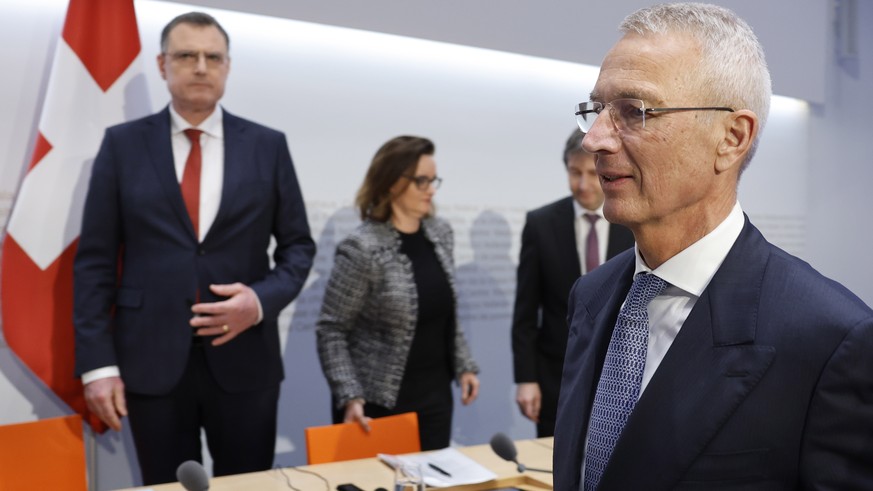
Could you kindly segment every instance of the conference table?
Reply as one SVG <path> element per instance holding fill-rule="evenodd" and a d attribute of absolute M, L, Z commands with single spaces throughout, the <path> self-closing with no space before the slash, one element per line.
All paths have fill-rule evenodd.
<path fill-rule="evenodd" d="M 352 483 L 366 491 L 373 491 L 377 488 L 393 489 L 394 472 L 390 467 L 376 458 L 362 459 L 314 465 L 280 468 L 259 472 L 219 477 L 210 480 L 210 491 L 286 491 L 296 489 L 302 491 L 335 491 L 338 484 Z M 515 464 L 504 460 L 495 455 L 488 444 L 455 448 L 497 475 L 496 479 L 482 483 L 431 489 L 440 489 L 448 491 L 473 491 L 511 488 L 529 491 L 552 490 L 552 474 L 533 471 L 518 472 Z M 530 468 L 552 469 L 553 438 L 516 441 L 519 462 Z M 130 488 L 137 491 L 185 491 L 180 483 L 170 483 L 148 487 Z"/>

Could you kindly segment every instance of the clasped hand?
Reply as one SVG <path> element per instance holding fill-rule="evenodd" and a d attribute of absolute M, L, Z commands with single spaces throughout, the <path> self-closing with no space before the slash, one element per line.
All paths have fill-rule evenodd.
<path fill-rule="evenodd" d="M 232 284 L 210 285 L 210 291 L 214 294 L 228 298 L 222 301 L 196 304 L 192 307 L 192 311 L 195 315 L 190 321 L 190 325 L 196 329 L 197 336 L 219 336 L 211 341 L 212 346 L 219 346 L 228 342 L 259 321 L 259 311 L 257 295 L 250 287 L 238 282 Z"/>

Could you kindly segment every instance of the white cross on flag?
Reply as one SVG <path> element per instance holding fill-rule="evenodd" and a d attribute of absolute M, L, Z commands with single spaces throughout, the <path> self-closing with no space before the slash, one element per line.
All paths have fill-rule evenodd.
<path fill-rule="evenodd" d="M 103 425 L 87 411 L 80 381 L 74 377 L 74 353 L 72 267 L 79 235 L 82 211 L 92 164 L 106 127 L 149 114 L 151 108 L 140 60 L 141 47 L 132 0 L 70 0 L 61 38 L 58 43 L 38 127 L 38 135 L 30 165 L 17 196 L 4 239 L 0 273 L 4 337 L 17 356 L 56 394 L 97 429 L 104 429 Z"/>

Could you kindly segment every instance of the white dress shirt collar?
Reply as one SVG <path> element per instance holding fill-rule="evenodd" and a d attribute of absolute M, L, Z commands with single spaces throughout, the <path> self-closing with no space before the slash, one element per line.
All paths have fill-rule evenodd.
<path fill-rule="evenodd" d="M 172 104 L 169 104 L 169 109 L 171 121 L 171 134 L 175 135 L 182 132 L 187 129 L 193 128 L 201 130 L 209 136 L 214 138 L 223 139 L 223 109 L 219 106 L 200 124 L 196 126 L 192 125 L 186 120 L 173 108 Z"/>
<path fill-rule="evenodd" d="M 652 272 L 670 284 L 679 288 L 697 297 L 700 296 L 722 263 L 741 232 L 744 225 L 744 217 L 741 205 L 737 201 L 732 210 L 722 223 L 704 237 L 671 258 L 653 271 L 645 264 L 635 244 L 636 262 L 635 275 L 640 272 Z"/>
<path fill-rule="evenodd" d="M 576 199 L 572 199 L 574 211 L 574 217 L 578 218 L 586 214 L 595 214 L 602 219 L 604 218 L 603 213 L 603 204 L 595 210 L 589 210 L 580 205 Z"/>

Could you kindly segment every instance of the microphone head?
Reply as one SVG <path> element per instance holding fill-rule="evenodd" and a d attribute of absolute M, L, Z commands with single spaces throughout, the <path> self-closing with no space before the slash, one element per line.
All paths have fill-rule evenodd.
<path fill-rule="evenodd" d="M 192 460 L 184 461 L 177 469 L 176 474 L 178 480 L 187 491 L 207 491 L 209 488 L 209 480 L 204 468 L 199 462 Z"/>
<path fill-rule="evenodd" d="M 502 433 L 497 433 L 491 438 L 490 445 L 492 449 L 497 455 L 505 460 L 517 463 L 517 450 L 513 441 L 509 437 Z"/>

